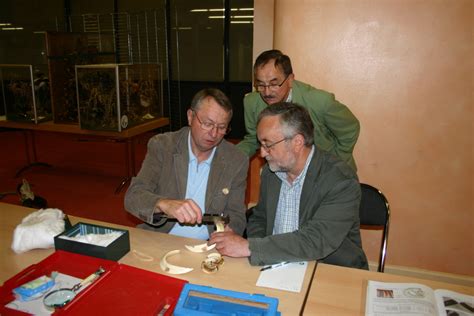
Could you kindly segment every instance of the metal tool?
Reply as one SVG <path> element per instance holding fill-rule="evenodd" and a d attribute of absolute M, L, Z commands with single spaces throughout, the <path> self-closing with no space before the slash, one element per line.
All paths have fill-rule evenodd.
<path fill-rule="evenodd" d="M 202 224 L 215 224 L 220 223 L 227 224 L 231 221 L 229 215 L 211 213 L 206 213 L 202 215 Z M 163 218 L 167 218 L 168 220 L 177 221 L 175 218 L 168 217 L 168 215 L 164 214 L 157 213 L 153 215 L 153 223 L 152 225 L 159 222 Z"/>
<path fill-rule="evenodd" d="M 96 271 L 90 275 L 79 283 L 75 284 L 72 288 L 61 288 L 53 291 L 47 294 L 43 299 L 43 303 L 48 309 L 53 310 L 56 308 L 61 308 L 74 299 L 76 295 L 78 290 L 83 287 L 87 286 L 92 283 L 106 271 L 101 267 Z"/>

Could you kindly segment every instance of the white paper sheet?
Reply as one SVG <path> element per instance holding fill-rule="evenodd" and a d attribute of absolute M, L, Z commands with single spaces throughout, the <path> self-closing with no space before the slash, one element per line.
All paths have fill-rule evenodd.
<path fill-rule="evenodd" d="M 256 284 L 257 286 L 277 289 L 294 292 L 300 292 L 301 290 L 305 274 L 309 262 L 293 262 L 262 271 L 261 272 Z"/>
<path fill-rule="evenodd" d="M 24 302 L 17 300 L 15 300 L 5 305 L 6 307 L 17 310 L 22 311 L 29 314 L 38 315 L 51 315 L 54 311 L 49 310 L 44 306 L 43 301 L 44 296 L 48 293 L 54 290 L 61 288 L 72 288 L 76 284 L 81 282 L 81 279 L 64 274 L 58 273 L 55 279 L 55 284 L 49 291 L 45 293 L 40 297 L 36 299 L 29 301 Z M 84 288 L 81 288 L 76 292 L 78 293 Z"/>

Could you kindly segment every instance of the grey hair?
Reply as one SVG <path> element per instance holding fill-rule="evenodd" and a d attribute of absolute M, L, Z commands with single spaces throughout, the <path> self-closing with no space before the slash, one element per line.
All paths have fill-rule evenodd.
<path fill-rule="evenodd" d="M 314 126 L 308 111 L 307 109 L 297 104 L 289 102 L 280 102 L 275 104 L 274 104 L 267 107 L 259 114 L 257 124 L 265 117 L 270 116 L 279 116 L 280 122 L 282 126 L 282 132 L 285 137 L 290 138 L 300 134 L 305 138 L 305 146 L 309 147 L 314 144 Z"/>
<path fill-rule="evenodd" d="M 196 93 L 192 100 L 190 108 L 191 110 L 195 111 L 199 110 L 201 104 L 205 99 L 210 98 L 214 99 L 226 112 L 230 114 L 230 118 L 232 118 L 233 110 L 232 104 L 228 98 L 221 90 L 213 88 L 205 88 Z"/>

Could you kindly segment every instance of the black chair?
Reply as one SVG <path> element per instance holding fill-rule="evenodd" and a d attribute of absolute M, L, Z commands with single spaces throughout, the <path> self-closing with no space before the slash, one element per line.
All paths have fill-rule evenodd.
<path fill-rule="evenodd" d="M 362 193 L 359 213 L 360 215 L 360 219 L 361 229 L 382 229 L 382 239 L 377 272 L 384 272 L 384 268 L 387 251 L 387 246 L 390 218 L 390 210 L 388 201 L 382 192 L 373 186 L 367 184 L 361 183 L 361 189 Z"/>

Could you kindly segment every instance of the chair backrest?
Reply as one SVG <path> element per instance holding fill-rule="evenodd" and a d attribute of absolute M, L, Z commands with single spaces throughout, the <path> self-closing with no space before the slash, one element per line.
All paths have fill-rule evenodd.
<path fill-rule="evenodd" d="M 387 246 L 390 218 L 390 210 L 388 201 L 382 192 L 373 186 L 367 184 L 361 183 L 361 190 L 362 194 L 359 213 L 360 217 L 360 224 L 366 228 L 378 228 L 382 229 L 382 239 L 377 272 L 384 272 L 384 268 L 387 250 Z"/>

